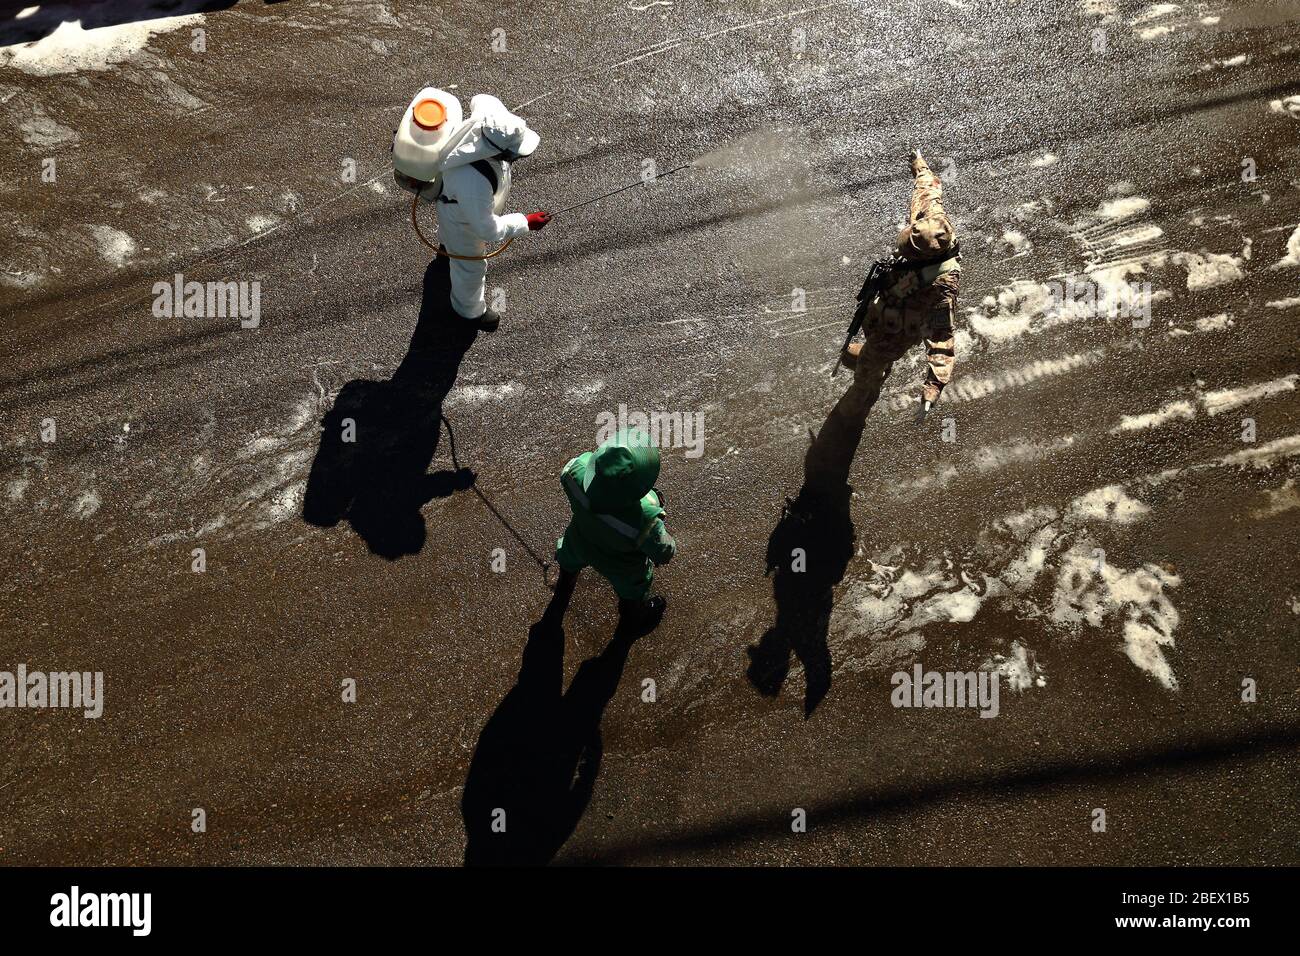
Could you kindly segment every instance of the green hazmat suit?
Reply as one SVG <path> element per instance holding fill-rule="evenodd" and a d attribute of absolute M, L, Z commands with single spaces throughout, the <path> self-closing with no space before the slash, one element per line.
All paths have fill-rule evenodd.
<path fill-rule="evenodd" d="M 667 564 L 676 552 L 676 544 L 665 528 L 663 502 L 654 485 L 660 471 L 660 455 L 644 433 L 634 429 L 619 432 L 593 452 L 587 452 L 567 462 L 560 479 L 572 509 L 572 520 L 557 544 L 556 559 L 563 570 L 574 573 L 589 565 L 609 581 L 620 598 L 643 601 L 650 593 L 655 565 Z"/>

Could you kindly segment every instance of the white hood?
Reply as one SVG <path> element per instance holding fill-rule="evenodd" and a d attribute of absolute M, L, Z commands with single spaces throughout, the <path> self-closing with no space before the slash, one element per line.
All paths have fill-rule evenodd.
<path fill-rule="evenodd" d="M 499 149 L 487 141 L 483 135 L 481 121 L 472 118 L 465 122 L 468 128 L 459 144 L 448 155 L 443 165 L 444 170 L 468 165 L 476 161 L 493 158 L 499 154 Z"/>
<path fill-rule="evenodd" d="M 512 132 L 518 142 L 513 144 L 521 156 L 528 156 L 535 150 L 540 138 L 521 118 L 510 112 L 497 97 L 487 94 L 479 94 L 471 99 L 469 117 L 465 124 L 467 128 L 460 143 L 448 154 L 443 167 L 449 169 L 467 165 L 476 161 L 498 156 L 501 150 L 485 136 L 485 125 L 500 134 L 504 131 L 508 137 Z"/>

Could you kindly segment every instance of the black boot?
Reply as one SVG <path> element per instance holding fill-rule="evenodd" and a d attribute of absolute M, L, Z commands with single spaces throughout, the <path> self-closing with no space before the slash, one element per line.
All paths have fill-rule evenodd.
<path fill-rule="evenodd" d="M 578 572 L 571 572 L 560 569 L 559 576 L 553 588 L 553 593 L 541 620 L 540 625 L 558 628 L 562 626 L 562 622 L 575 589 L 578 577 Z"/>
<path fill-rule="evenodd" d="M 568 571 L 560 567 L 556 581 L 552 587 L 552 589 L 556 595 L 561 597 L 567 601 L 575 589 L 579 574 L 579 572 L 573 571 Z"/>
<path fill-rule="evenodd" d="M 651 632 L 659 625 L 667 606 L 667 600 L 657 596 L 639 600 L 619 598 L 619 618 L 618 630 L 623 633 L 642 636 Z"/>
<path fill-rule="evenodd" d="M 472 320 L 476 323 L 479 329 L 486 333 L 495 332 L 499 326 L 501 319 L 500 314 L 491 309 L 489 309 L 476 319 Z"/>
<path fill-rule="evenodd" d="M 466 328 L 477 330 L 489 333 L 497 330 L 501 320 L 501 315 L 490 308 L 481 315 L 473 318 L 465 316 L 454 309 L 451 310 L 457 320 L 463 322 Z"/>

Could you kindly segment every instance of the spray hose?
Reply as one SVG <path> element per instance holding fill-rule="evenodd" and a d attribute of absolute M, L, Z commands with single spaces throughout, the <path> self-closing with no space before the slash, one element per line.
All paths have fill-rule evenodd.
<path fill-rule="evenodd" d="M 555 566 L 552 562 L 544 560 L 528 543 L 501 513 L 479 487 L 476 480 L 469 486 L 493 515 L 519 543 L 527 554 L 540 568 L 544 586 L 554 588 L 557 578 L 552 580 L 551 571 Z M 462 470 L 457 456 L 455 436 L 450 422 L 445 415 L 440 414 L 440 427 L 445 427 L 448 435 L 453 466 L 458 471 Z"/>
<path fill-rule="evenodd" d="M 441 246 L 433 243 L 425 236 L 420 227 L 417 216 L 420 193 L 416 192 L 413 197 L 411 212 L 411 219 L 414 230 L 423 244 L 434 251 L 435 255 L 443 256 L 447 258 L 465 261 L 480 261 L 492 258 L 505 251 L 514 240 L 511 238 L 498 248 L 484 255 L 473 256 L 459 255 L 451 253 Z"/>

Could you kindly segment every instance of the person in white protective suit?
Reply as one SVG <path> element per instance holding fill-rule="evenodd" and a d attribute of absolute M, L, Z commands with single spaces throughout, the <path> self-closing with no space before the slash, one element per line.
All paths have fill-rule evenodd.
<path fill-rule="evenodd" d="M 502 214 L 511 189 L 512 165 L 535 151 L 541 137 L 493 95 L 480 94 L 471 99 L 470 119 L 473 125 L 465 140 L 452 151 L 445 162 L 441 190 L 435 201 L 442 246 L 454 256 L 481 256 L 501 242 L 543 228 L 552 218 L 547 211 Z M 497 327 L 501 316 L 488 308 L 485 297 L 486 259 L 450 259 L 451 303 L 457 314 L 489 331 Z"/>

